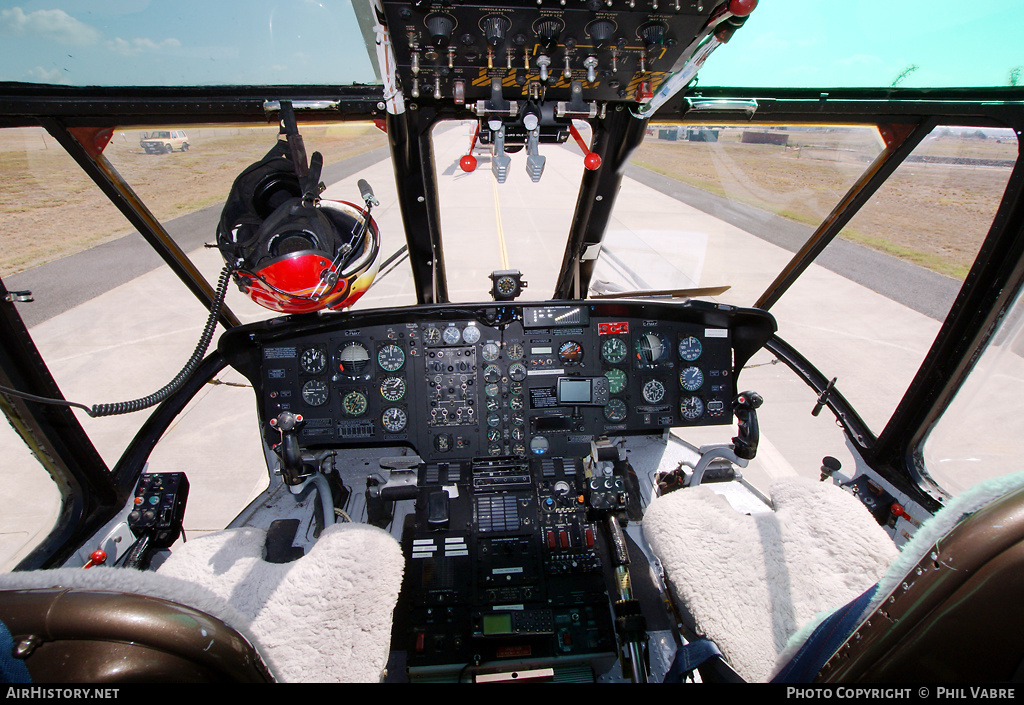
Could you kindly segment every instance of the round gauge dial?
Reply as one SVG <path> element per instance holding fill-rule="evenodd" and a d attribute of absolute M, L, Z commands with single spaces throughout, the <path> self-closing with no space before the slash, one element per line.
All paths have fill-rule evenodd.
<path fill-rule="evenodd" d="M 496 413 L 492 413 L 487 416 L 486 422 L 489 427 L 496 428 L 501 424 L 501 420 L 500 416 Z"/>
<path fill-rule="evenodd" d="M 490 383 L 485 385 L 484 389 L 485 393 L 488 397 L 496 397 L 500 392 L 500 386 L 496 383 Z"/>
<path fill-rule="evenodd" d="M 687 420 L 695 420 L 701 417 L 704 412 L 704 405 L 700 398 L 694 396 L 690 396 L 682 399 L 680 403 L 680 412 L 683 418 Z"/>
<path fill-rule="evenodd" d="M 678 348 L 679 356 L 684 360 L 691 362 L 699 358 L 702 353 L 702 344 L 698 338 L 691 336 L 680 341 Z"/>
<path fill-rule="evenodd" d="M 512 423 L 517 426 L 521 426 L 525 424 L 525 417 L 523 413 L 519 412 L 512 412 Z"/>
<path fill-rule="evenodd" d="M 524 408 L 524 402 L 522 397 L 518 396 L 513 396 L 509 401 L 509 408 L 513 410 L 520 410 Z"/>
<path fill-rule="evenodd" d="M 492 428 L 487 429 L 487 440 L 493 443 L 501 440 L 502 434 L 501 430 L 497 428 Z"/>
<path fill-rule="evenodd" d="M 604 416 L 606 420 L 612 423 L 618 423 L 622 421 L 626 418 L 628 411 L 626 404 L 621 399 L 613 398 L 605 406 L 603 410 Z"/>
<path fill-rule="evenodd" d="M 342 410 L 344 414 L 351 417 L 355 417 L 363 415 L 366 411 L 368 407 L 368 401 L 365 395 L 359 391 L 353 390 L 344 394 L 342 398 Z"/>
<path fill-rule="evenodd" d="M 319 374 L 325 369 L 327 362 L 326 352 L 321 348 L 315 347 L 304 350 L 301 355 L 299 361 L 301 369 L 308 374 Z"/>
<path fill-rule="evenodd" d="M 659 380 L 650 380 L 643 385 L 642 391 L 642 395 L 645 401 L 652 404 L 660 402 L 665 397 L 665 387 Z"/>
<path fill-rule="evenodd" d="M 524 349 L 522 345 L 518 343 L 511 343 L 506 346 L 506 356 L 511 360 L 518 360 L 522 358 L 524 354 Z"/>
<path fill-rule="evenodd" d="M 402 399 L 406 392 L 406 382 L 402 377 L 392 376 L 388 376 L 381 382 L 380 389 L 381 396 L 386 400 L 394 402 Z"/>
<path fill-rule="evenodd" d="M 479 341 L 481 334 L 480 330 L 474 325 L 469 325 L 463 332 L 462 337 L 465 342 L 472 345 Z"/>
<path fill-rule="evenodd" d="M 408 421 L 407 414 L 402 408 L 396 407 L 389 407 L 382 412 L 381 422 L 384 430 L 390 433 L 399 433 L 405 429 Z"/>
<path fill-rule="evenodd" d="M 442 335 L 440 330 L 433 326 L 428 326 L 423 333 L 424 342 L 430 345 L 438 345 L 442 340 Z"/>
<path fill-rule="evenodd" d="M 316 407 L 324 405 L 329 400 L 329 388 L 326 382 L 321 379 L 311 379 L 304 384 L 301 391 L 302 397 L 306 404 Z"/>
<path fill-rule="evenodd" d="M 702 371 L 698 368 L 694 366 L 690 366 L 680 371 L 680 384 L 682 388 L 688 391 L 696 391 L 701 388 L 704 382 L 704 377 Z"/>
<path fill-rule="evenodd" d="M 656 366 L 662 364 L 670 355 L 671 350 L 667 339 L 664 335 L 657 333 L 647 333 L 640 336 L 636 343 L 635 348 L 637 359 L 641 366 Z"/>
<path fill-rule="evenodd" d="M 516 280 L 513 277 L 505 275 L 498 278 L 495 282 L 495 290 L 500 294 L 504 296 L 510 296 L 514 294 L 518 287 Z"/>
<path fill-rule="evenodd" d="M 621 338 L 613 337 L 605 340 L 601 346 L 601 356 L 607 362 L 613 364 L 617 364 L 622 362 L 628 354 L 628 349 L 626 344 Z"/>
<path fill-rule="evenodd" d="M 458 344 L 462 340 L 462 335 L 459 329 L 453 326 L 446 327 L 441 335 L 445 344 L 452 345 Z"/>
<path fill-rule="evenodd" d="M 483 375 L 485 382 L 494 383 L 500 381 L 502 375 L 501 370 L 497 365 L 489 365 L 485 367 Z"/>
<path fill-rule="evenodd" d="M 520 382 L 526 379 L 527 375 L 527 369 L 523 363 L 516 362 L 510 366 L 508 372 L 509 376 L 513 381 Z"/>
<path fill-rule="evenodd" d="M 340 373 L 344 376 L 349 378 L 354 379 L 362 375 L 365 371 L 368 365 L 370 358 L 368 350 L 361 342 L 354 341 L 343 344 L 338 353 L 338 365 Z"/>
<path fill-rule="evenodd" d="M 498 400 L 491 397 L 488 397 L 485 403 L 486 410 L 489 412 L 496 412 L 500 408 L 500 404 Z"/>
<path fill-rule="evenodd" d="M 405 361 L 405 354 L 401 347 L 393 343 L 384 346 L 379 351 L 377 357 L 378 363 L 383 370 L 390 372 L 394 372 L 401 368 Z"/>
<path fill-rule="evenodd" d="M 627 375 L 622 369 L 614 368 L 604 371 L 604 375 L 609 381 L 609 394 L 617 394 L 621 392 L 625 389 L 627 382 Z"/>
<path fill-rule="evenodd" d="M 517 426 L 512 428 L 511 432 L 511 436 L 514 441 L 522 441 L 525 437 L 525 431 L 521 427 Z"/>
<path fill-rule="evenodd" d="M 583 358 L 583 348 L 577 341 L 566 341 L 559 346 L 558 351 L 558 358 L 562 363 L 569 364 L 579 364 Z"/>
<path fill-rule="evenodd" d="M 481 350 L 481 354 L 484 360 L 490 362 L 496 360 L 500 353 L 499 347 L 493 343 L 486 343 Z"/>

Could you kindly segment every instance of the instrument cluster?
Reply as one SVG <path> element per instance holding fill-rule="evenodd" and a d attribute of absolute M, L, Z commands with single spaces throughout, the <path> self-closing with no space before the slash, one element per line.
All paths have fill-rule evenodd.
<path fill-rule="evenodd" d="M 259 360 L 255 383 L 268 442 L 275 443 L 279 434 L 269 422 L 287 411 L 301 417 L 297 438 L 303 448 L 355 445 L 410 445 L 423 459 L 454 460 L 493 456 L 581 456 L 589 453 L 591 441 L 602 436 L 655 432 L 673 426 L 731 424 L 735 383 L 734 337 L 766 339 L 775 326 L 768 315 L 743 309 L 743 325 L 730 315 L 710 315 L 710 310 L 647 304 L 514 305 L 477 308 L 434 307 L 340 317 L 265 336 L 258 333 L 249 337 Z"/>

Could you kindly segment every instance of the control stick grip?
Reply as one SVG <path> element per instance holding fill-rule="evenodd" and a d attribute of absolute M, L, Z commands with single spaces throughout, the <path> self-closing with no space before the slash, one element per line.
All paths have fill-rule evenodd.
<path fill-rule="evenodd" d="M 753 459 L 756 455 L 759 438 L 759 427 L 756 412 L 763 402 L 763 398 L 758 393 L 751 391 L 746 391 L 738 395 L 733 405 L 733 409 L 737 418 L 738 428 L 738 435 L 733 438 L 734 452 L 737 457 L 747 460 Z"/>

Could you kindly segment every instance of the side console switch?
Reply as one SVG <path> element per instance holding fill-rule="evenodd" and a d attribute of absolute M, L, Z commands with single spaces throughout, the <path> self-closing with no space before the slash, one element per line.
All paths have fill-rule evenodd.
<path fill-rule="evenodd" d="M 148 535 L 150 549 L 169 548 L 182 533 L 183 520 L 189 488 L 189 484 L 185 473 L 146 473 L 141 477 L 134 496 L 134 506 L 128 516 L 128 525 L 134 536 L 138 538 Z"/>

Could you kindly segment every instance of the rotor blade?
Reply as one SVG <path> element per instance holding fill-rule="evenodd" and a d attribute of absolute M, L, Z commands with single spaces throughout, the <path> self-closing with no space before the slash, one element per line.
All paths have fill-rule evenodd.
<path fill-rule="evenodd" d="M 720 295 L 732 287 L 727 286 L 680 289 L 647 290 L 639 291 L 615 292 L 597 293 L 591 294 L 590 298 L 595 299 L 659 297 L 686 298 L 716 296 Z"/>

